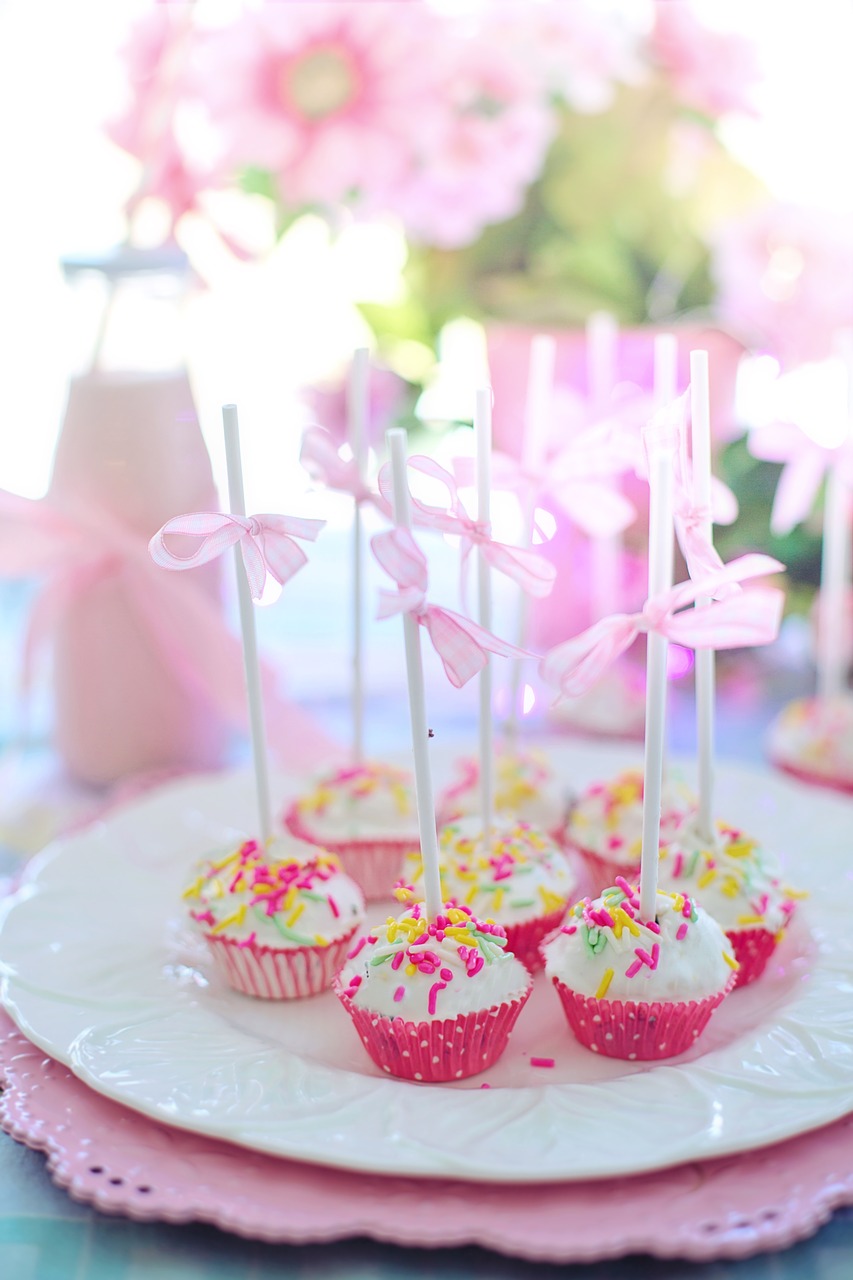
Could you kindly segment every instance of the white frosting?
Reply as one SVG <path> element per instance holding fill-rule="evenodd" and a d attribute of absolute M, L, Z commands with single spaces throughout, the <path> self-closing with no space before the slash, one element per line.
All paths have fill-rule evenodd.
<path fill-rule="evenodd" d="M 411 777 L 406 771 L 384 764 L 369 762 L 361 766 L 342 769 L 319 779 L 313 789 L 299 798 L 295 806 L 297 818 L 318 842 L 379 839 L 410 840 L 415 848 L 419 843 L 417 812 Z"/>
<path fill-rule="evenodd" d="M 696 827 L 695 818 L 690 818 L 679 829 L 673 842 L 661 851 L 659 865 L 660 885 L 672 891 L 689 894 L 726 930 L 764 928 L 774 933 L 785 927 L 794 909 L 791 893 L 780 881 L 778 864 L 765 855 L 755 841 L 736 829 L 719 824 L 713 845 L 702 839 Z"/>
<path fill-rule="evenodd" d="M 321 946 L 345 936 L 364 919 L 364 901 L 359 887 L 341 869 L 336 858 L 291 837 L 277 837 L 262 851 L 254 845 L 255 851 L 242 856 L 239 849 L 199 865 L 197 878 L 184 895 L 196 928 L 206 935 L 221 936 L 240 943 L 252 939 L 259 945 L 288 950 L 303 946 Z"/>
<path fill-rule="evenodd" d="M 476 916 L 508 926 L 539 918 L 568 905 L 576 883 L 576 877 L 566 857 L 545 833 L 525 824 L 517 823 L 493 829 L 486 847 L 479 818 L 465 818 L 444 828 L 439 832 L 441 881 L 444 898 L 468 906 Z M 404 874 L 421 898 L 423 893 L 423 868 L 420 853 L 407 858 Z"/>
<path fill-rule="evenodd" d="M 641 770 L 631 769 L 623 772 L 610 782 L 595 784 L 584 792 L 573 807 L 566 826 L 566 837 L 574 845 L 618 865 L 635 863 L 639 866 L 642 843 L 643 805 L 643 780 Z M 687 813 L 695 809 L 696 799 L 688 787 L 680 780 L 669 777 L 664 780 L 661 796 L 661 817 L 660 838 L 663 843 L 671 838 Z"/>
<path fill-rule="evenodd" d="M 853 696 L 845 694 L 831 699 L 812 698 L 796 700 L 786 706 L 771 725 L 767 739 L 768 754 L 775 763 L 832 781 L 853 785 Z"/>
<path fill-rule="evenodd" d="M 472 930 L 483 926 L 457 909 L 449 907 L 424 938 L 424 923 L 408 912 L 373 929 L 364 945 L 359 941 L 337 980 L 355 1005 L 388 1017 L 401 1017 L 407 1021 L 445 1019 L 489 1009 L 520 997 L 529 989 L 531 978 L 523 964 L 499 944 L 505 941 L 501 930 L 494 935 L 476 936 Z M 436 927 L 443 920 L 448 920 L 448 932 Z"/>
<path fill-rule="evenodd" d="M 661 1000 L 679 1002 L 702 999 L 725 990 L 734 972 L 734 960 L 729 942 L 718 924 L 698 906 L 687 902 L 686 910 L 680 897 L 658 891 L 656 905 L 657 933 L 635 918 L 636 936 L 614 913 L 614 905 L 620 897 L 618 890 L 608 889 L 598 899 L 577 904 L 561 930 L 544 945 L 546 976 L 555 977 L 578 994 L 645 1003 Z M 616 920 L 616 928 L 586 922 L 590 907 L 595 911 L 607 907 Z M 639 958 L 638 949 L 655 962 L 653 967 Z"/>
<path fill-rule="evenodd" d="M 544 753 L 536 751 L 511 751 L 497 751 L 495 759 L 495 783 L 494 804 L 496 814 L 502 817 L 516 818 L 549 832 L 559 830 L 564 823 L 569 806 L 569 793 L 559 787 Z M 442 824 L 480 813 L 479 762 L 475 756 L 456 762 L 460 778 L 449 786 L 438 799 L 439 820 Z"/>

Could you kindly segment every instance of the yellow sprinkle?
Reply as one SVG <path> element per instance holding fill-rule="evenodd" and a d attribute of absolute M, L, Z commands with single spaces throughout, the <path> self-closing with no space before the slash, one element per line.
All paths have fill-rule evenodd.
<path fill-rule="evenodd" d="M 785 935 L 785 929 L 781 928 L 775 935 L 775 941 L 777 945 L 782 941 Z"/>
<path fill-rule="evenodd" d="M 402 815 L 406 815 L 409 810 L 409 802 L 407 790 L 405 786 L 399 783 L 396 783 L 391 785 L 391 793 L 398 812 Z"/>
<path fill-rule="evenodd" d="M 597 999 L 602 999 L 606 995 L 614 975 L 614 970 L 608 967 L 603 976 L 601 982 L 595 994 Z"/>
<path fill-rule="evenodd" d="M 288 928 L 292 928 L 298 920 L 304 910 L 305 905 L 304 902 L 299 902 L 285 922 Z"/>
<path fill-rule="evenodd" d="M 727 965 L 734 970 L 738 970 L 740 966 L 738 962 L 730 952 L 724 951 L 722 952 L 723 958 Z"/>
<path fill-rule="evenodd" d="M 559 910 L 565 906 L 565 899 L 543 886 L 539 886 L 539 893 L 544 905 L 546 913 L 550 913 Z"/>
<path fill-rule="evenodd" d="M 763 921 L 763 916 L 759 915 L 742 915 L 737 918 L 737 923 L 740 925 L 746 925 L 761 924 Z"/>
<path fill-rule="evenodd" d="M 390 917 L 387 923 L 387 939 L 389 943 L 395 942 L 398 930 L 396 918 Z"/>
<path fill-rule="evenodd" d="M 502 887 L 495 890 L 493 897 L 492 908 L 495 912 L 499 911 L 502 903 L 504 892 Z"/>
<path fill-rule="evenodd" d="M 718 874 L 715 869 L 709 867 L 697 881 L 697 888 L 701 890 L 711 884 Z"/>
<path fill-rule="evenodd" d="M 291 885 L 284 897 L 282 907 L 282 911 L 289 911 L 293 905 L 297 890 L 296 885 Z"/>
<path fill-rule="evenodd" d="M 413 976 L 417 970 L 417 966 L 411 963 L 405 966 L 405 973 L 409 976 Z"/>
<path fill-rule="evenodd" d="M 233 924 L 241 925 L 244 920 L 247 908 L 246 904 L 242 904 L 231 916 L 224 918 L 216 923 L 212 928 L 211 932 L 216 933 L 220 932 Z"/>
<path fill-rule="evenodd" d="M 676 894 L 673 896 L 674 908 L 677 913 L 681 913 L 684 906 L 684 897 L 680 894 Z"/>
<path fill-rule="evenodd" d="M 467 892 L 465 899 L 466 905 L 472 905 L 479 892 L 479 886 L 475 885 Z"/>
<path fill-rule="evenodd" d="M 614 911 L 614 920 L 618 920 L 623 927 L 628 929 L 633 936 L 640 936 L 640 930 L 638 926 L 635 922 L 621 906 Z"/>
<path fill-rule="evenodd" d="M 467 881 L 472 881 L 477 879 L 476 873 L 472 871 L 463 871 L 456 867 L 456 875 L 460 880 Z M 484 866 L 488 866 L 487 860 L 481 860 Z"/>
<path fill-rule="evenodd" d="M 316 944 L 322 947 L 329 947 L 329 940 L 321 935 L 314 935 L 314 940 Z"/>
<path fill-rule="evenodd" d="M 721 888 L 723 895 L 732 898 L 737 896 L 740 890 L 739 883 L 735 877 L 729 875 L 723 878 Z"/>

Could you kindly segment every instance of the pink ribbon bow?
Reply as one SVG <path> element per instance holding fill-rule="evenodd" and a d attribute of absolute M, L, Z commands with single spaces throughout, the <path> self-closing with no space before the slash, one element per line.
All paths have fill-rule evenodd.
<path fill-rule="evenodd" d="M 821 482 L 829 467 L 841 467 L 849 484 L 853 482 L 853 446 L 849 442 L 833 448 L 827 448 L 812 439 L 793 423 L 778 422 L 754 428 L 750 433 L 748 446 L 751 454 L 758 459 L 785 464 L 776 487 L 771 517 L 771 532 L 784 536 L 808 517 L 814 505 Z"/>
<path fill-rule="evenodd" d="M 646 473 L 648 473 L 648 457 L 650 449 L 662 447 L 672 450 L 674 462 L 674 522 L 679 543 L 692 579 L 706 579 L 718 573 L 725 566 L 705 530 L 709 519 L 716 523 L 729 524 L 737 517 L 738 503 L 730 489 L 715 477 L 711 477 L 711 509 L 697 505 L 694 499 L 692 464 L 687 452 L 687 433 L 690 403 L 689 390 L 672 403 L 657 411 L 643 432 Z M 715 596 L 721 599 L 739 592 L 739 584 L 733 581 L 721 582 Z"/>
<path fill-rule="evenodd" d="M 655 632 L 685 647 L 723 649 L 770 643 L 777 635 L 785 595 L 777 588 L 757 588 L 697 609 L 689 608 L 698 598 L 719 596 L 721 588 L 785 569 L 781 563 L 763 554 L 746 554 L 704 578 L 684 582 L 648 600 L 639 613 L 614 615 L 603 619 L 579 635 L 554 647 L 541 661 L 539 671 L 542 678 L 559 689 L 559 698 L 578 696 L 590 688 L 641 633 Z"/>
<path fill-rule="evenodd" d="M 261 599 L 268 573 L 282 586 L 307 562 L 307 556 L 294 539 L 314 541 L 325 524 L 323 520 L 292 517 L 275 514 L 241 517 L 233 514 L 200 512 L 177 516 L 168 521 L 150 540 L 149 551 L 154 562 L 163 568 L 178 570 L 193 568 L 210 561 L 235 544 L 239 544 L 253 600 Z M 165 541 L 167 535 L 182 535 L 201 539 L 200 545 L 191 555 L 183 556 L 169 550 Z"/>
<path fill-rule="evenodd" d="M 329 431 L 319 425 L 311 425 L 304 431 L 299 460 L 312 478 L 319 481 L 328 488 L 348 493 L 359 503 L 376 500 L 376 496 L 362 478 L 355 457 L 342 458 L 334 439 Z"/>
<path fill-rule="evenodd" d="M 549 595 L 556 576 L 556 568 L 542 556 L 532 551 L 497 542 L 491 538 L 489 525 L 470 518 L 459 497 L 457 482 L 453 475 L 430 458 L 416 455 L 409 458 L 408 465 L 423 474 L 437 480 L 446 487 L 449 497 L 448 506 L 442 507 L 429 505 L 410 495 L 413 521 L 421 527 L 434 529 L 460 538 L 463 572 L 470 552 L 476 546 L 481 549 L 490 565 L 513 580 L 530 595 L 540 598 Z M 392 501 L 393 485 L 390 466 L 387 462 L 380 470 L 378 481 L 381 496 L 388 503 Z"/>
<path fill-rule="evenodd" d="M 41 576 L 44 581 L 33 602 L 25 635 L 21 683 L 25 693 L 31 686 L 36 657 L 58 625 L 74 608 L 85 607 L 89 591 L 103 583 L 113 584 L 136 619 L 140 634 L 148 639 L 155 657 L 173 674 L 179 686 L 197 697 L 201 694 L 216 713 L 234 727 L 246 727 L 246 702 L 241 645 L 227 630 L 220 608 L 202 586 L 191 578 L 179 581 L 159 570 L 150 557 L 147 538 L 93 504 L 48 498 L 32 500 L 0 490 L 0 576 L 18 578 Z M 276 672 L 265 663 L 262 670 L 270 744 L 287 767 L 295 768 L 307 760 L 317 762 L 333 757 L 337 747 L 302 708 L 282 697 Z"/>
<path fill-rule="evenodd" d="M 425 628 L 451 682 L 456 688 L 460 688 L 486 665 L 488 652 L 507 657 L 528 657 L 527 652 L 501 640 L 469 619 L 455 612 L 426 602 L 428 579 L 426 558 L 408 529 L 398 527 L 375 535 L 371 541 L 373 552 L 380 565 L 398 585 L 398 592 L 381 591 L 378 617 L 382 619 L 406 612 Z"/>

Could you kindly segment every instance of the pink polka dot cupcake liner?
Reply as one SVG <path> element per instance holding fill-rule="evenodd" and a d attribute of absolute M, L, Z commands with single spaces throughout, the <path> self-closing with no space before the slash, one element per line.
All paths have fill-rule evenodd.
<path fill-rule="evenodd" d="M 536 919 L 515 924 L 503 924 L 507 938 L 506 950 L 513 953 L 532 973 L 543 968 L 544 961 L 540 949 L 540 944 L 561 926 L 569 906 L 568 900 L 564 907 Z"/>
<path fill-rule="evenodd" d="M 264 999 L 293 999 L 316 995 L 329 988 L 338 972 L 344 965 L 356 929 L 355 925 L 346 935 L 331 942 L 327 947 L 309 946 L 284 949 L 254 944 L 247 946 L 227 937 L 207 935 L 206 939 L 217 969 L 232 988 L 243 994 Z"/>
<path fill-rule="evenodd" d="M 572 990 L 555 977 L 553 981 L 571 1030 L 579 1042 L 593 1052 L 612 1058 L 646 1061 L 674 1057 L 690 1049 L 707 1024 L 713 1013 L 733 985 L 734 974 L 725 990 L 698 1001 L 676 1002 L 639 1002 L 599 999 L 582 995 Z"/>
<path fill-rule="evenodd" d="M 763 928 L 752 928 L 727 931 L 727 936 L 740 967 L 735 974 L 735 987 L 743 987 L 759 978 L 764 971 L 780 939 L 779 935 Z"/>
<path fill-rule="evenodd" d="M 505 1050 L 509 1036 L 532 989 L 532 982 L 523 994 L 514 1000 L 484 1010 L 450 1019 L 415 1023 L 399 1017 L 390 1017 L 356 1006 L 336 980 L 334 988 L 371 1059 L 384 1073 L 406 1080 L 428 1083 L 446 1083 L 476 1075 L 492 1066 Z"/>
<path fill-rule="evenodd" d="M 402 877 L 406 856 L 420 848 L 417 839 L 369 840 L 321 840 L 303 821 L 295 804 L 284 815 L 284 825 L 293 836 L 337 855 L 345 872 L 358 884 L 367 900 L 387 900 L 393 897 L 394 884 Z"/>

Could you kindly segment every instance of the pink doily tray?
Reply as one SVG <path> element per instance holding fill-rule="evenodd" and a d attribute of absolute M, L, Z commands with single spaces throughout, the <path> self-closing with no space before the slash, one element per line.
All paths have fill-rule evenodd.
<path fill-rule="evenodd" d="M 853 1202 L 853 1115 L 825 1128 L 747 1155 L 691 1164 L 645 1176 L 588 1183 L 517 1187 L 390 1178 L 344 1172 L 271 1158 L 157 1123 L 99 1096 L 28 1042 L 0 1011 L 0 1124 L 14 1139 L 46 1154 L 51 1177 L 77 1200 L 140 1220 L 202 1221 L 253 1239 L 300 1244 L 362 1236 L 403 1245 L 432 1247 L 477 1244 L 512 1256 L 550 1262 L 593 1261 L 637 1252 L 696 1260 L 735 1258 L 787 1246 L 812 1234 L 838 1206 Z"/>

